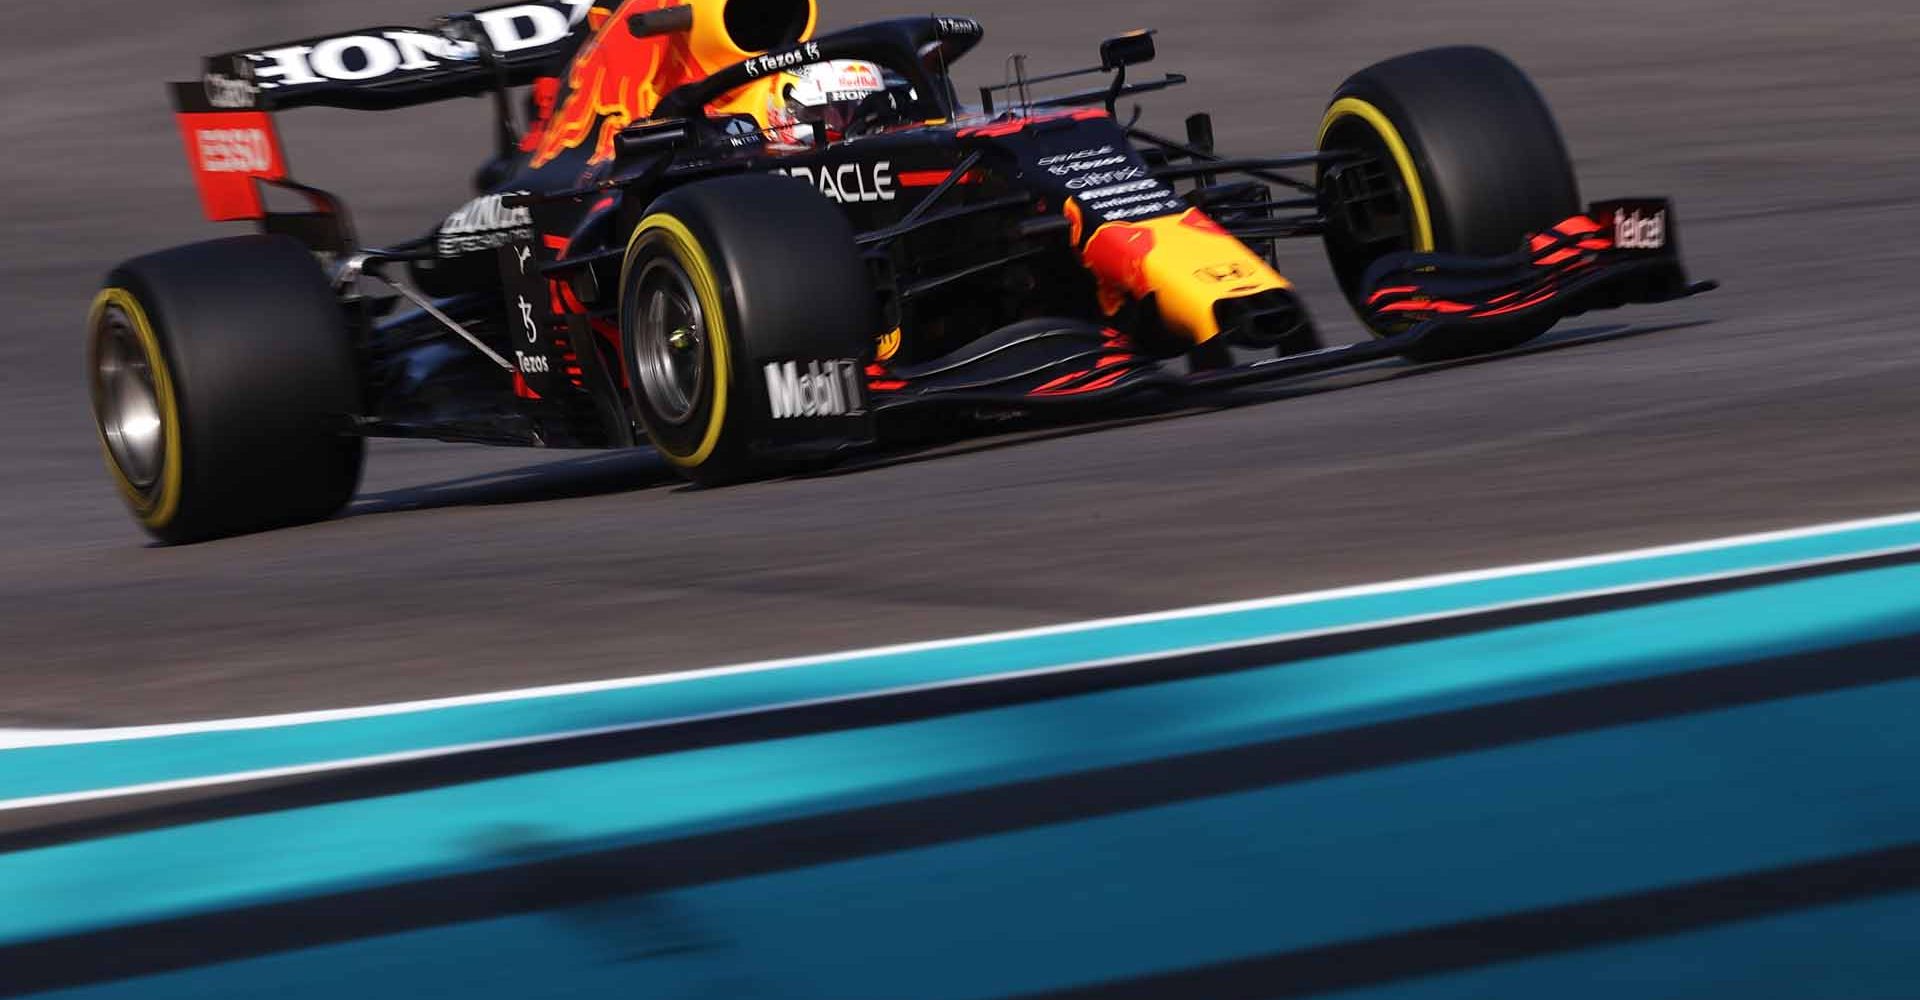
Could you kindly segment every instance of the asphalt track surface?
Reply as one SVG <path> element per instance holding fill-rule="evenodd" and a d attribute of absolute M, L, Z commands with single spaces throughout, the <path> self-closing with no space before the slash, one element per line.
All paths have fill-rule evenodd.
<path fill-rule="evenodd" d="M 1249 0 L 1182 5 L 984 0 L 956 6 L 985 20 L 989 39 L 958 75 L 964 84 L 998 81 L 1001 53 L 1024 49 L 1039 68 L 1084 65 L 1102 34 L 1157 25 L 1165 69 L 1190 73 L 1195 85 L 1151 101 L 1146 122 L 1172 132 L 1192 109 L 1214 110 L 1224 146 L 1249 153 L 1306 148 L 1330 89 L 1365 62 L 1424 45 L 1476 41 L 1503 49 L 1533 73 L 1557 111 L 1589 196 L 1671 193 L 1694 274 L 1726 283 L 1709 298 L 1575 320 L 1520 357 L 1430 369 L 1394 364 L 1241 397 L 1243 405 L 1074 432 L 1018 435 L 883 460 L 851 473 L 700 492 L 678 486 L 647 453 L 568 453 L 376 442 L 361 496 L 347 515 L 325 524 L 180 549 L 151 548 L 124 513 L 100 466 L 82 385 L 81 317 L 98 279 L 116 259 L 205 236 L 160 82 L 190 76 L 201 53 L 369 24 L 422 22 L 449 3 L 354 1 L 303 4 L 202 0 L 125 4 L 13 4 L 0 43 L 1 227 L 0 451 L 0 727 L 136 723 L 344 705 L 616 676 L 1076 619 L 1874 515 L 1920 508 L 1920 354 L 1912 329 L 1920 175 L 1920 14 L 1896 0 L 1562 4 L 1513 1 L 1304 3 Z M 487 141 L 485 104 L 457 102 L 388 116 L 299 111 L 281 121 L 299 176 L 347 194 L 367 237 L 379 241 L 420 232 L 457 203 Z M 1313 243 L 1282 250 L 1331 340 L 1358 338 Z M 825 12 L 830 26 L 903 10 L 880 0 L 840 0 Z"/>

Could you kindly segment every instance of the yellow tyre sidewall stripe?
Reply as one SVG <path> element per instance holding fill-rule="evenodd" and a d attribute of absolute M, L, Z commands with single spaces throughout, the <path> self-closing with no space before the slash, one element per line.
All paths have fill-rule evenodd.
<path fill-rule="evenodd" d="M 108 309 L 116 309 L 127 318 L 148 361 L 161 414 L 163 441 L 163 462 L 156 492 L 144 495 L 129 479 L 114 458 L 96 415 L 96 430 L 108 468 L 139 520 L 148 528 L 164 528 L 174 520 L 179 508 L 183 476 L 181 427 L 177 399 L 168 363 L 150 319 L 135 294 L 124 288 L 108 287 L 97 295 L 89 313 L 89 364 L 96 363 L 101 325 Z M 97 395 L 100 390 L 95 371 L 92 391 Z"/>
<path fill-rule="evenodd" d="M 1316 145 L 1323 146 L 1326 136 L 1333 126 L 1343 118 L 1354 117 L 1366 122 L 1383 141 L 1397 166 L 1408 194 L 1414 221 L 1414 249 L 1419 252 L 1431 252 L 1436 250 L 1430 213 L 1424 188 L 1409 148 L 1389 118 L 1373 104 L 1357 98 L 1344 97 L 1335 101 L 1326 112 Z"/>
<path fill-rule="evenodd" d="M 675 453 L 649 433 L 657 450 L 672 463 L 683 468 L 695 468 L 706 462 L 717 448 L 724 429 L 729 404 L 730 355 L 723 301 L 715 271 L 697 238 L 681 220 L 667 213 L 655 213 L 642 220 L 630 239 L 623 265 L 622 289 L 626 288 L 626 276 L 631 270 L 640 240 L 649 233 L 658 232 L 688 272 L 693 282 L 708 329 L 709 354 L 713 364 L 713 398 L 707 427 L 698 446 L 690 453 Z"/>

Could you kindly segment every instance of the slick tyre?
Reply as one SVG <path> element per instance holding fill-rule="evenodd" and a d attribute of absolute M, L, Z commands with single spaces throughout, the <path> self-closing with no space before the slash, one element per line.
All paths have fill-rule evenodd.
<path fill-rule="evenodd" d="M 1357 151 L 1367 155 L 1362 162 L 1322 166 L 1318 180 L 1328 219 L 1324 240 L 1334 275 L 1358 311 L 1361 277 L 1369 264 L 1386 253 L 1406 250 L 1496 256 L 1518 251 L 1524 235 L 1549 227 L 1581 210 L 1573 167 L 1549 108 L 1528 77 L 1506 57 L 1483 47 L 1459 46 L 1424 50 L 1383 61 L 1353 74 L 1337 89 L 1321 124 L 1318 145 L 1322 151 Z M 1535 321 L 1444 340 L 1428 340 L 1407 355 L 1417 361 L 1443 360 L 1508 349 L 1542 334 L 1552 321 Z"/>
<path fill-rule="evenodd" d="M 872 287 L 845 214 L 804 183 L 784 176 L 743 175 L 702 181 L 673 190 L 656 200 L 633 231 L 623 265 L 620 309 L 621 353 L 633 416 L 655 449 L 683 475 L 701 485 L 726 485 L 779 472 L 780 463 L 754 446 L 766 418 L 765 390 L 752 361 L 771 352 L 793 357 L 860 357 L 869 355 L 879 323 Z"/>
<path fill-rule="evenodd" d="M 91 400 L 108 469 L 138 522 L 164 544 L 184 543 L 328 518 L 352 498 L 362 468 L 364 442 L 351 433 L 351 416 L 360 411 L 360 384 L 349 335 L 338 303 L 311 254 L 290 238 L 269 235 L 231 238 L 175 248 L 130 260 L 112 271 L 89 312 L 87 352 Z"/>

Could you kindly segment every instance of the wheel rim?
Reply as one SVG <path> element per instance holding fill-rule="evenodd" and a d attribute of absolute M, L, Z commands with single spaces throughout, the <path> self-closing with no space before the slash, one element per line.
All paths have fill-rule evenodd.
<path fill-rule="evenodd" d="M 1323 182 L 1329 217 L 1328 236 L 1329 255 L 1337 278 L 1350 298 L 1357 292 L 1360 279 L 1368 264 L 1387 253 L 1415 249 L 1410 196 L 1388 149 L 1376 131 L 1359 118 L 1343 118 L 1331 125 L 1322 141 L 1322 148 L 1356 150 L 1368 155 L 1364 160 L 1328 171 Z"/>
<path fill-rule="evenodd" d="M 708 327 L 700 301 L 686 272 L 676 260 L 663 256 L 647 261 L 637 279 L 633 353 L 637 380 L 652 412 L 669 424 L 682 425 L 692 419 L 704 398 Z"/>
<path fill-rule="evenodd" d="M 165 427 L 152 362 L 144 349 L 129 317 L 118 307 L 107 307 L 101 319 L 95 367 L 95 415 L 112 460 L 130 485 L 143 496 L 151 493 L 158 481 L 165 457 Z"/>

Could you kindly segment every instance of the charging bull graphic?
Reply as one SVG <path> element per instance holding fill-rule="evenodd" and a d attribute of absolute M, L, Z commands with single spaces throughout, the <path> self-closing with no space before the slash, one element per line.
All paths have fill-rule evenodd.
<path fill-rule="evenodd" d="M 569 66 L 550 115 L 538 123 L 531 138 L 530 165 L 539 169 L 571 150 L 590 144 L 588 166 L 613 159 L 615 137 L 627 125 L 646 118 L 668 92 L 768 48 L 800 41 L 811 35 L 817 18 L 813 1 L 759 3 L 728 21 L 726 0 L 625 0 L 615 8 L 594 7 L 587 16 L 591 34 Z M 743 87 L 710 110 L 719 113 L 752 114 L 764 124 L 768 109 L 775 106 L 782 78 L 777 75 Z M 680 7 L 689 8 L 692 30 L 638 38 L 627 26 L 635 16 Z M 757 37 L 735 37 L 730 27 L 749 26 Z M 732 0 L 734 8 L 745 6 L 741 0 Z"/>

